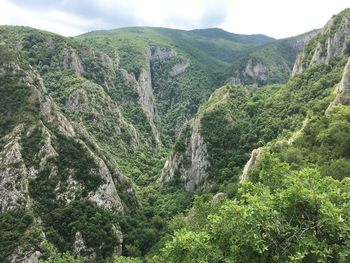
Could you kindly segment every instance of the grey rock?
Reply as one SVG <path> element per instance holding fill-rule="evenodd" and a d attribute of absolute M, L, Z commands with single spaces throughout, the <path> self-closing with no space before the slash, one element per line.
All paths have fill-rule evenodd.
<path fill-rule="evenodd" d="M 87 248 L 85 244 L 84 240 L 81 233 L 78 230 L 75 235 L 75 239 L 73 247 L 73 251 L 75 255 L 78 255 L 82 257 L 86 260 L 92 261 L 96 259 L 96 252 L 91 248 Z"/>
<path fill-rule="evenodd" d="M 28 187 L 29 180 L 32 176 L 24 164 L 21 152 L 20 135 L 25 126 L 21 125 L 15 128 L 11 133 L 4 138 L 6 145 L 0 153 L 0 212 L 5 212 L 27 207 L 29 202 Z"/>
<path fill-rule="evenodd" d="M 169 72 L 169 75 L 172 77 L 174 77 L 185 72 L 186 70 L 190 65 L 188 62 L 184 62 L 182 63 L 178 63 L 173 66 Z"/>
<path fill-rule="evenodd" d="M 159 144 L 160 142 L 160 135 L 155 123 L 156 121 L 156 112 L 154 104 L 153 92 L 151 78 L 150 64 L 151 62 L 150 61 L 152 57 L 150 49 L 147 49 L 145 53 L 146 61 L 146 68 L 141 70 L 141 72 L 138 81 L 138 90 L 140 103 L 143 107 L 143 108 L 149 117 L 149 119 L 151 126 L 153 135 L 155 139 Z"/>
<path fill-rule="evenodd" d="M 180 179 L 183 184 L 186 191 L 193 191 L 199 188 L 205 188 L 209 183 L 207 180 L 208 176 L 207 169 L 210 164 L 208 160 L 207 148 L 204 142 L 203 138 L 200 133 L 200 118 L 196 118 L 191 121 L 192 133 L 190 138 L 187 143 L 187 147 L 185 153 L 175 153 L 169 157 L 164 166 L 161 173 L 160 180 L 159 178 L 160 183 L 165 184 L 170 182 L 176 179 L 176 178 L 180 173 Z M 188 168 L 185 164 L 186 160 L 191 162 Z"/>
<path fill-rule="evenodd" d="M 176 52 L 172 49 L 168 47 L 164 47 L 157 46 L 153 47 L 152 47 L 150 51 L 151 51 L 150 58 L 152 60 L 157 59 L 161 59 L 168 58 L 176 56 Z"/>
<path fill-rule="evenodd" d="M 309 63 L 307 63 L 305 50 L 300 54 L 298 56 L 293 68 L 293 75 L 302 73 L 306 69 L 314 65 L 327 64 L 333 59 L 339 57 L 347 56 L 349 51 L 348 49 L 350 44 L 350 15 L 344 15 L 341 18 L 340 24 L 336 26 L 337 17 L 333 17 L 318 33 L 318 34 L 315 36 L 325 40 L 317 43 L 315 47 L 312 51 L 312 57 Z M 334 30 L 335 26 L 338 29 Z"/>
<path fill-rule="evenodd" d="M 62 64 L 64 68 L 70 68 L 74 70 L 76 75 L 80 77 L 83 72 L 84 74 L 84 70 L 82 64 L 82 63 L 79 57 L 75 51 L 69 51 L 66 47 L 63 51 L 63 60 Z"/>
<path fill-rule="evenodd" d="M 348 103 L 349 102 L 350 94 L 350 57 L 349 57 L 344 69 L 341 81 L 340 82 L 336 87 L 334 92 L 336 95 L 335 99 L 331 102 L 326 111 L 326 115 L 328 115 L 336 105 L 343 105 Z"/>
<path fill-rule="evenodd" d="M 227 193 L 220 192 L 218 193 L 217 193 L 213 196 L 212 201 L 215 203 L 217 203 L 224 199 L 227 195 L 225 194 Z"/>
<path fill-rule="evenodd" d="M 245 165 L 243 169 L 243 171 L 240 177 L 240 181 L 242 181 L 246 180 L 249 174 L 255 167 L 258 161 L 261 156 L 262 152 L 262 148 L 257 148 L 259 149 L 254 149 L 251 154 L 251 156 L 247 163 Z"/>

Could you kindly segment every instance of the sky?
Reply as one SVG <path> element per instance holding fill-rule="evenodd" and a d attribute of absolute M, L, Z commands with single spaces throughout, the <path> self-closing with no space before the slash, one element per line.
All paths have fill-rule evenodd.
<path fill-rule="evenodd" d="M 149 26 L 166 27 L 189 30 L 193 29 L 218 27 L 230 32 L 242 34 L 264 34 L 276 38 L 284 38 L 300 34 L 314 29 L 321 28 L 333 15 L 350 6 L 350 0 L 0 0 L 0 25 L 24 25 L 57 33 L 66 36 L 73 36 L 94 30 L 108 29 L 132 26 Z"/>

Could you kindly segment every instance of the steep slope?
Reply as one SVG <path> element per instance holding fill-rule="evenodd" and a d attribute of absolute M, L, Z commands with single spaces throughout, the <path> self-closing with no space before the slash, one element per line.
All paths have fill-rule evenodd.
<path fill-rule="evenodd" d="M 49 107 L 45 101 L 39 101 L 36 107 L 44 110 L 32 113 L 32 106 L 24 104 L 21 90 L 13 89 L 5 77 L 2 85 L 3 95 L 1 125 L 2 151 L 4 146 L 13 144 L 17 147 L 24 147 L 29 153 L 23 158 L 29 167 L 39 164 L 38 177 L 20 173 L 14 185 L 11 178 L 2 180 L 4 188 L 8 186 L 16 193 L 16 188 L 23 187 L 17 198 L 4 189 L 1 192 L 5 196 L 4 201 L 16 211 L 25 207 L 29 213 L 41 210 L 41 203 L 50 207 L 40 213 L 47 211 L 45 221 L 41 214 L 34 214 L 34 220 L 45 223 L 43 232 L 59 251 L 74 251 L 72 235 L 77 235 L 77 242 L 81 244 L 81 234 L 90 255 L 101 259 L 111 257 L 114 252 L 112 247 L 117 248 L 116 236 L 107 234 L 113 239 L 106 249 L 99 243 L 103 238 L 98 236 L 99 231 L 108 232 L 109 222 L 113 222 L 116 230 L 120 227 L 124 235 L 123 248 L 130 246 L 137 240 L 137 253 L 144 253 L 159 237 L 158 230 L 151 222 L 153 216 L 168 210 L 164 207 L 155 212 L 148 202 L 148 197 L 156 209 L 159 202 L 167 202 L 167 198 L 177 200 L 170 193 L 159 200 L 157 195 L 152 192 L 160 191 L 155 184 L 150 185 L 161 168 L 161 144 L 157 137 L 157 131 L 153 126 L 152 116 L 146 104 L 149 80 L 142 78 L 138 80 L 124 69 L 119 66 L 117 53 L 114 58 L 71 39 L 29 28 L 4 26 L 0 28 L 1 44 L 4 48 L 2 64 L 14 63 L 14 57 L 5 58 L 12 53 L 20 56 L 20 62 L 26 66 L 23 73 L 36 76 L 20 80 L 19 76 L 12 76 L 13 81 L 19 81 L 25 86 L 33 82 L 40 82 L 41 93 L 55 106 Z M 76 217 L 68 219 L 78 222 L 85 213 L 100 213 L 101 223 L 105 222 L 106 228 L 101 227 L 97 232 L 95 242 L 85 240 L 90 221 L 81 225 L 76 233 L 69 227 L 66 232 L 56 226 L 61 213 L 70 213 L 71 209 L 77 209 Z M 11 165 L 5 157 L 10 156 L 11 148 L 3 152 L 4 160 L 1 179 L 16 175 L 18 171 L 6 166 Z M 35 157 L 41 148 L 41 141 L 52 152 Z M 44 124 L 31 126 L 31 115 Z M 8 253 L 13 252 L 19 241 L 14 239 Z M 1 70 L 6 76 L 12 72 L 12 67 Z M 57 187 L 58 195 L 45 196 Z M 37 198 L 29 203 L 25 199 L 32 194 Z M 23 104 L 21 114 L 16 112 L 12 114 L 10 109 L 16 110 Z M 57 177 L 49 177 L 51 170 L 57 170 Z M 31 191 L 26 182 L 40 188 Z M 55 231 L 49 237 L 47 231 L 53 227 Z M 9 228 L 8 236 L 18 230 Z M 17 201 L 25 205 L 18 207 L 13 204 Z M 60 203 L 59 207 L 52 206 L 56 201 Z M 48 111 L 46 119 L 40 117 Z M 19 155 L 18 165 L 23 161 Z M 181 192 L 173 194 L 181 197 Z M 18 248 L 17 258 L 22 248 Z M 44 143 L 43 138 L 47 138 L 48 142 Z M 146 189 L 141 191 L 138 185 Z M 147 193 L 143 200 L 143 191 Z M 36 101 L 28 94 L 30 100 Z M 76 173 L 79 179 L 73 178 Z M 15 47 L 7 48 L 15 43 Z M 25 201 L 30 204 L 26 208 Z M 4 213 L 4 221 L 8 218 Z M 29 255 L 23 255 L 23 260 Z M 38 247 L 37 251 L 44 251 Z M 85 182 L 88 188 L 84 187 Z"/>
<path fill-rule="evenodd" d="M 210 188 L 214 191 L 220 187 L 234 191 L 241 170 L 251 150 L 276 138 L 283 128 L 296 129 L 309 108 L 298 105 L 311 101 L 311 107 L 319 107 L 319 99 L 328 96 L 328 89 L 340 80 L 339 68 L 345 65 L 343 61 L 332 62 L 330 67 L 321 67 L 310 71 L 303 77 L 297 77 L 286 86 L 274 86 L 257 89 L 253 87 L 229 86 L 217 90 L 206 104 L 202 106 L 193 120 L 187 121 L 195 115 L 200 106 L 216 88 L 228 79 L 227 70 L 236 56 L 270 42 L 271 38 L 259 35 L 248 36 L 231 34 L 217 29 L 186 31 L 157 28 L 130 28 L 117 30 L 94 32 L 75 38 L 66 38 L 50 33 L 25 27 L 0 26 L 1 67 L 0 72 L 2 93 L 0 127 L 0 212 L 0 240 L 1 246 L 0 261 L 24 262 L 48 257 L 52 251 L 69 252 L 94 261 L 108 260 L 116 254 L 142 256 L 167 232 L 166 221 L 190 206 L 193 195 L 185 191 Z M 174 147 L 174 153 L 163 169 L 160 186 L 156 181 L 163 165 L 164 157 L 172 146 L 177 134 L 181 134 Z M 292 98 L 299 104 L 285 108 L 286 102 Z M 311 91 L 303 88 L 315 83 L 315 88 Z M 289 90 L 297 86 L 295 94 Z M 288 113 L 294 114 L 289 118 L 285 118 Z"/>
<path fill-rule="evenodd" d="M 350 225 L 348 204 L 350 187 L 350 105 L 348 100 L 349 92 L 349 55 L 342 48 L 348 45 L 347 30 L 343 30 L 346 23 L 339 27 L 339 21 L 347 21 L 349 10 L 345 10 L 333 18 L 309 43 L 314 43 L 314 48 L 309 50 L 307 45 L 301 56 L 302 60 L 297 61 L 296 68 L 302 65 L 302 70 L 292 77 L 286 85 L 266 87 L 261 89 L 255 89 L 253 94 L 258 94 L 254 100 L 249 100 L 249 88 L 244 92 L 239 88 L 227 86 L 217 91 L 198 114 L 201 129 L 191 129 L 204 139 L 201 144 L 205 145 L 207 160 L 210 160 L 207 177 L 199 180 L 198 189 L 221 180 L 219 170 L 210 175 L 210 167 L 218 168 L 217 158 L 224 167 L 247 149 L 229 135 L 236 133 L 250 147 L 249 140 L 245 139 L 247 132 L 240 133 L 240 122 L 245 128 L 252 123 L 258 139 L 266 138 L 268 143 L 253 151 L 244 176 L 239 184 L 213 189 L 223 191 L 213 197 L 205 195 L 197 199 L 189 213 L 176 217 L 170 224 L 171 232 L 164 240 L 158 251 L 149 257 L 149 262 L 181 262 L 200 261 L 221 262 L 226 261 L 247 262 L 348 262 L 350 258 L 349 250 L 350 236 L 348 229 Z M 191 130 L 177 142 L 183 142 L 182 147 L 175 148 L 172 159 L 184 160 L 190 148 Z M 193 169 L 189 161 L 186 166 L 174 163 L 172 171 L 176 184 L 186 187 L 185 169 Z M 318 53 L 323 42 L 318 42 L 329 28 L 337 28 L 328 41 L 327 53 Z M 300 64 L 307 53 L 318 54 L 318 59 L 308 64 Z M 207 121 L 204 114 L 217 111 L 211 119 L 211 130 L 206 130 Z M 171 178 L 169 171 L 165 166 L 162 179 Z M 237 125 L 228 133 L 224 133 L 229 125 Z M 224 159 L 219 158 L 227 151 L 231 151 L 229 156 Z M 228 182 L 237 180 L 234 173 Z M 215 154 L 215 159 L 210 159 L 211 151 Z M 243 100 L 241 105 L 235 95 Z M 228 172 L 234 170 L 230 166 Z M 338 41 L 333 41 L 335 35 Z M 254 114 L 249 116 L 252 109 Z"/>
<path fill-rule="evenodd" d="M 262 87 L 243 87 L 229 85 L 218 90 L 212 95 L 208 102 L 201 107 L 194 120 L 190 121 L 188 127 L 179 137 L 172 154 L 166 162 L 160 180 L 163 183 L 175 182 L 190 191 L 204 188 L 214 190 L 235 191 L 239 178 L 252 150 L 264 146 L 281 137 L 287 137 L 302 126 L 302 122 L 310 112 L 325 112 L 333 97 L 332 92 L 335 88 L 338 95 L 332 105 L 342 101 L 346 104 L 348 94 L 346 86 L 348 82 L 347 72 L 345 67 L 345 74 L 342 81 L 342 74 L 347 58 L 343 54 L 335 57 L 324 63 L 319 63 L 304 69 L 303 73 L 292 77 L 287 84 Z M 343 21 L 347 16 L 347 9 L 333 19 L 308 43 L 312 43 L 323 35 L 326 29 L 333 26 L 332 21 Z M 336 42 L 336 46 L 346 46 L 347 40 L 342 34 L 344 30 L 340 26 L 339 33 L 343 42 Z M 195 149 L 191 138 L 201 138 L 201 143 Z M 196 129 L 192 129 L 194 121 L 198 124 Z M 330 50 L 337 49 L 330 46 Z M 338 99 L 340 95 L 344 100 Z M 179 144 L 183 146 L 175 147 Z M 259 152 L 254 152 L 255 156 Z"/>
<path fill-rule="evenodd" d="M 0 46 L 1 58 L 1 87 L 3 96 L 1 98 L 1 126 L 0 177 L 1 201 L 0 205 L 2 232 L 0 240 L 2 245 L 1 261 L 21 262 L 30 258 L 35 261 L 43 251 L 46 240 L 62 251 L 67 250 L 74 250 L 79 237 L 81 244 L 78 254 L 97 259 L 107 258 L 118 252 L 120 235 L 118 223 L 112 219 L 112 214 L 122 214 L 129 209 L 126 203 L 137 205 L 129 180 L 120 173 L 109 155 L 102 153 L 94 140 L 82 126 L 69 120 L 63 113 L 49 95 L 41 77 L 27 62 L 22 53 L 3 44 Z M 12 220 L 19 220 L 16 225 L 6 225 Z M 103 221 L 98 222 L 95 217 L 102 216 Z M 124 203 L 120 196 L 125 198 Z"/>
<path fill-rule="evenodd" d="M 293 67 L 297 54 L 302 50 L 304 46 L 318 31 L 314 30 L 301 35 L 285 39 L 274 41 L 250 50 L 246 51 L 235 59 L 230 69 L 232 75 L 229 79 L 229 82 L 246 85 L 249 84 L 253 84 L 259 86 L 268 84 L 281 83 L 287 82 L 292 72 Z"/>
<path fill-rule="evenodd" d="M 293 74 L 297 74 L 303 72 L 307 68 L 314 65 L 325 64 L 330 63 L 333 59 L 350 55 L 350 32 L 349 28 L 350 24 L 350 9 L 346 9 L 337 15 L 332 17 L 332 18 L 325 26 L 318 35 L 311 40 L 305 47 L 302 53 L 298 57 L 293 69 Z"/>
<path fill-rule="evenodd" d="M 79 39 L 111 55 L 117 49 L 120 55 L 120 64 L 138 79 L 141 71 L 147 71 L 150 66 L 150 75 L 155 105 L 155 110 L 163 143 L 169 146 L 179 132 L 184 122 L 195 114 L 200 104 L 204 102 L 215 89 L 226 81 L 232 73 L 227 70 L 240 53 L 253 48 L 274 40 L 263 35 L 237 35 L 218 29 L 210 29 L 186 31 L 161 28 L 127 28 L 105 31 L 97 31 L 82 35 Z"/>

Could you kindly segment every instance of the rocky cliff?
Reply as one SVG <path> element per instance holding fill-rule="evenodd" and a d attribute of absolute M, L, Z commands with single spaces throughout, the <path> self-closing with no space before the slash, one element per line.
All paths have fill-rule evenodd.
<path fill-rule="evenodd" d="M 122 233 L 118 231 L 119 225 L 109 222 L 108 215 L 104 217 L 105 230 L 97 230 L 96 235 L 110 235 L 111 245 L 106 246 L 102 240 L 93 245 L 83 226 L 91 223 L 86 216 L 88 209 L 92 216 L 103 213 L 121 215 L 130 209 L 127 204 L 138 205 L 130 179 L 122 174 L 111 152 L 104 150 L 97 132 L 98 127 L 109 127 L 114 130 L 114 136 L 126 132 L 130 133 L 129 142 L 137 148 L 141 147 L 140 132 L 126 121 L 118 105 L 105 93 L 105 89 L 99 85 L 82 77 L 90 71 L 75 51 L 68 52 L 63 48 L 60 66 L 56 70 L 62 90 L 53 90 L 56 81 L 47 82 L 52 73 L 47 65 L 42 71 L 43 78 L 33 64 L 29 65 L 22 49 L 14 49 L 3 43 L 0 48 L 1 57 L 0 84 L 4 96 L 1 101 L 0 186 L 0 210 L 3 215 L 10 215 L 19 211 L 25 211 L 32 222 L 24 231 L 30 235 L 39 233 L 36 244 L 25 241 L 18 243 L 6 258 L 13 262 L 36 262 L 43 251 L 45 242 L 52 243 L 57 249 L 62 250 L 61 240 L 68 246 L 86 247 L 84 249 L 94 261 L 103 258 L 103 253 L 112 257 L 113 253 L 121 253 L 118 242 L 122 239 Z M 68 227 L 64 230 L 57 221 L 62 215 L 69 225 L 80 221 L 81 225 L 77 228 Z M 103 117 L 107 112 L 114 122 L 104 123 Z M 64 210 L 76 210 L 75 215 L 63 216 Z M 72 71 L 68 77 L 62 73 L 67 69 Z M 111 60 L 105 57 L 105 62 L 111 66 Z M 73 236 L 77 236 L 76 241 L 72 241 Z M 69 78 L 74 81 L 67 84 Z M 55 39 L 50 45 L 55 45 Z M 70 91 L 65 93 L 65 89 Z"/>
<path fill-rule="evenodd" d="M 208 183 L 208 176 L 207 169 L 210 165 L 207 154 L 207 149 L 203 139 L 200 133 L 200 118 L 195 118 L 188 125 L 180 136 L 183 141 L 185 149 L 180 152 L 175 151 L 166 161 L 161 173 L 160 179 L 159 179 L 162 184 L 166 184 L 174 181 L 183 185 L 186 191 L 193 191 L 205 187 Z"/>
<path fill-rule="evenodd" d="M 332 60 L 336 58 L 340 58 L 345 56 L 349 56 L 350 52 L 350 9 L 346 9 L 337 15 L 333 16 L 333 17 L 317 34 L 305 47 L 302 53 L 299 54 L 293 68 L 293 74 L 299 74 L 305 70 L 305 69 L 314 65 L 329 64 Z"/>
<path fill-rule="evenodd" d="M 335 97 L 328 107 L 325 113 L 328 115 L 336 105 L 347 105 L 349 104 L 350 92 L 350 57 L 349 57 L 344 69 L 341 81 L 340 82 L 336 87 L 334 91 Z"/>
<path fill-rule="evenodd" d="M 205 150 L 205 157 L 194 166 L 191 162 L 191 149 L 195 148 L 189 136 L 183 138 L 183 134 L 179 136 L 178 142 L 184 142 L 183 151 L 176 151 L 166 162 L 162 172 L 161 181 L 177 183 L 187 190 L 200 189 L 210 185 L 215 189 L 215 185 L 224 182 L 229 185 L 246 179 L 261 157 L 264 146 L 276 143 L 285 136 L 286 145 L 290 145 L 302 134 L 307 122 L 307 109 L 313 110 L 315 101 L 323 99 L 330 99 L 332 88 L 339 82 L 343 65 L 343 59 L 333 62 L 333 67 L 324 67 L 324 64 L 316 66 L 318 70 L 305 70 L 298 78 L 292 79 L 285 85 L 266 86 L 261 88 L 230 85 L 217 89 L 206 103 L 202 106 L 197 115 L 191 122 L 198 122 L 200 129 L 194 133 L 196 138 L 201 138 L 201 144 Z M 268 77 L 270 70 L 257 60 L 248 60 L 244 70 L 245 75 L 255 79 Z M 342 79 L 336 90 L 337 96 L 330 107 L 337 104 L 345 104 L 348 98 L 349 75 L 349 62 L 345 67 Z M 299 40 L 303 43 L 311 43 L 319 38 L 319 34 L 310 39 L 314 32 Z M 196 187 L 188 187 L 184 182 L 195 182 Z M 346 34 L 341 26 L 339 36 Z M 339 53 L 339 59 L 347 55 Z M 310 87 L 314 87 L 315 91 L 309 92 Z M 301 46 L 300 42 L 296 44 L 297 48 Z M 298 108 L 294 105 L 304 105 Z"/>
<path fill-rule="evenodd" d="M 283 39 L 263 45 L 246 53 L 235 59 L 233 69 L 233 74 L 227 81 L 231 83 L 244 85 L 247 84 L 252 84 L 260 86 L 262 85 L 287 82 L 292 71 L 293 65 L 298 52 L 302 50 L 304 46 L 317 32 L 317 29 L 303 34 L 289 38 Z"/>

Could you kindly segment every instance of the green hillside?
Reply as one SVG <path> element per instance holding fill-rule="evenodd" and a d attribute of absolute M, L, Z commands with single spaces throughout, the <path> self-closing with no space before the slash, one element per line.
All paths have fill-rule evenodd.
<path fill-rule="evenodd" d="M 350 165 L 350 61 L 349 57 L 350 15 L 349 8 L 332 18 L 324 28 L 279 41 L 264 35 L 238 35 L 216 28 L 186 31 L 164 28 L 140 27 L 95 31 L 75 37 L 67 37 L 27 27 L 0 26 L 0 206 L 0 262 L 281 262 L 349 262 L 350 241 L 348 208 Z"/>
<path fill-rule="evenodd" d="M 312 40 L 313 49 L 307 45 L 300 57 L 308 55 L 315 57 L 284 85 L 277 85 L 258 88 L 245 88 L 229 85 L 217 90 L 208 102 L 202 106 L 196 118 L 200 121 L 200 130 L 192 129 L 192 138 L 194 133 L 203 138 L 202 147 L 208 162 L 206 175 L 199 178 L 183 177 L 189 175 L 185 169 L 195 171 L 199 163 L 180 164 L 171 168 L 178 169 L 173 178 L 166 167 L 163 182 L 173 181 L 183 188 L 189 180 L 194 180 L 198 189 L 212 189 L 214 195 L 204 195 L 195 199 L 194 205 L 188 214 L 175 217 L 170 224 L 170 235 L 162 241 L 159 250 L 148 258 L 150 262 L 223 262 L 228 259 L 234 262 L 349 262 L 349 234 L 348 229 L 350 222 L 348 216 L 349 176 L 349 145 L 348 132 L 350 128 L 349 115 L 350 64 L 347 50 L 348 22 L 350 18 L 348 9 L 335 16 Z M 319 53 L 318 43 L 313 42 L 326 37 L 326 42 L 330 43 L 326 52 Z M 177 148 L 170 159 L 186 160 L 185 153 Z M 189 136 L 180 136 L 179 140 L 186 144 L 182 147 L 189 149 Z M 344 42 L 337 42 L 340 34 Z M 254 148 L 249 158 L 248 154 Z M 202 162 L 206 162 L 202 155 Z"/>
<path fill-rule="evenodd" d="M 266 37 L 240 36 L 215 29 L 207 30 L 187 31 L 162 28 L 124 28 L 115 30 L 90 32 L 79 37 L 83 42 L 102 50 L 111 56 L 117 50 L 119 57 L 120 66 L 133 73 L 137 80 L 141 70 L 146 67 L 145 50 L 157 47 L 167 48 L 172 53 L 171 57 L 158 58 L 150 61 L 154 96 L 159 120 L 159 126 L 165 144 L 171 143 L 185 120 L 191 118 L 197 110 L 200 104 L 206 100 L 214 89 L 222 84 L 228 78 L 227 69 L 231 63 L 234 56 L 243 51 L 261 44 L 272 39 Z M 177 64 L 189 64 L 184 72 L 175 76 L 169 76 L 169 71 Z"/>

